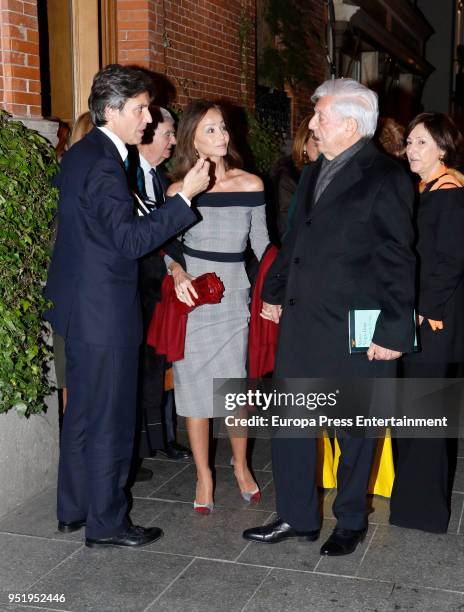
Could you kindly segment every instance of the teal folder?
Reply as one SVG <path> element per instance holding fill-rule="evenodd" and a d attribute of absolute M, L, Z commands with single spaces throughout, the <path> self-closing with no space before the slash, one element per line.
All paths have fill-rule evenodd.
<path fill-rule="evenodd" d="M 372 341 L 377 320 L 380 313 L 380 309 L 353 309 L 349 311 L 348 323 L 349 339 L 349 353 L 366 353 Z M 414 342 L 414 351 L 418 351 L 417 334 L 416 332 Z M 415 312 L 414 319 L 415 321 Z"/>

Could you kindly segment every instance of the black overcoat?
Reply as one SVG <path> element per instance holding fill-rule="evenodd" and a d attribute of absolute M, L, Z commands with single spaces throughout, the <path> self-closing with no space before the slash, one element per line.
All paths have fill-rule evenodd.
<path fill-rule="evenodd" d="M 352 308 L 381 309 L 374 336 L 374 342 L 381 346 L 403 352 L 412 351 L 414 332 L 413 322 L 415 258 L 413 250 L 414 233 L 412 223 L 413 189 L 411 181 L 400 165 L 378 151 L 369 141 L 341 169 L 314 205 L 313 193 L 321 162 L 314 162 L 297 188 L 297 209 L 295 222 L 267 276 L 262 294 L 263 300 L 272 304 L 283 304 L 283 313 L 281 319 L 275 371 L 276 377 L 375 376 L 381 362 L 370 363 L 365 355 L 349 355 L 348 314 Z M 390 375 L 383 367 L 381 375 Z"/>

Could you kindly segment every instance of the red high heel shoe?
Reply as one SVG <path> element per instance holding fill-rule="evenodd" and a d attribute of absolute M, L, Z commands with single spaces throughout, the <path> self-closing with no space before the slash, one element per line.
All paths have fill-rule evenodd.
<path fill-rule="evenodd" d="M 206 516 L 212 513 L 214 509 L 214 502 L 213 502 L 206 504 L 198 504 L 195 500 L 194 503 L 194 511 L 202 515 Z"/>
<path fill-rule="evenodd" d="M 261 500 L 262 495 L 260 489 L 257 487 L 254 491 L 246 492 L 241 492 L 241 495 L 243 499 L 247 502 L 251 504 L 258 504 Z"/>
<path fill-rule="evenodd" d="M 193 507 L 195 512 L 202 515 L 206 516 L 212 513 L 214 509 L 214 501 L 205 504 L 201 504 L 194 500 Z M 198 487 L 198 483 L 197 481 L 197 485 Z"/>

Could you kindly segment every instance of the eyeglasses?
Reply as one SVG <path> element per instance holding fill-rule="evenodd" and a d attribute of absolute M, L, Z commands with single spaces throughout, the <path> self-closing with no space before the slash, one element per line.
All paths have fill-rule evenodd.
<path fill-rule="evenodd" d="M 175 130 L 168 130 L 163 132 L 162 131 L 161 135 L 167 137 L 175 137 L 176 133 Z"/>

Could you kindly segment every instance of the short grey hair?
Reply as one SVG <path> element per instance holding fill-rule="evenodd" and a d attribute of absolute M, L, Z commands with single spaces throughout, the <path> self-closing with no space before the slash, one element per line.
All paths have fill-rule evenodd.
<path fill-rule="evenodd" d="M 334 98 L 331 107 L 338 112 L 345 118 L 350 117 L 354 119 L 357 123 L 359 134 L 364 137 L 372 137 L 376 131 L 378 116 L 378 97 L 375 92 L 358 82 L 352 79 L 342 79 L 327 80 L 316 89 L 311 99 L 313 102 L 317 102 L 321 97 L 330 96 Z"/>
<path fill-rule="evenodd" d="M 170 122 L 175 123 L 175 119 L 169 111 L 163 107 L 159 107 L 159 111 L 161 115 L 162 119 L 161 123 L 162 122 Z"/>
<path fill-rule="evenodd" d="M 153 141 L 154 135 L 159 125 L 165 122 L 171 122 L 174 128 L 175 124 L 175 120 L 171 113 L 166 109 L 157 105 L 152 103 L 149 108 L 150 113 L 152 117 L 152 122 L 147 125 L 145 129 L 141 144 L 144 145 L 150 145 Z"/>

